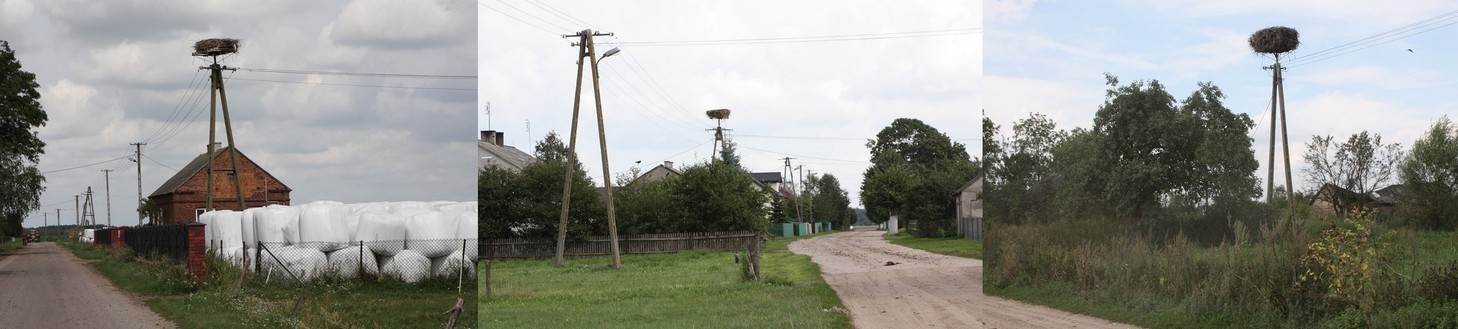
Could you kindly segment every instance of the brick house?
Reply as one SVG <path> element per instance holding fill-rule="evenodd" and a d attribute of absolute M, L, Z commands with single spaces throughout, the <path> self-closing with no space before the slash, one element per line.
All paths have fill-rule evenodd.
<path fill-rule="evenodd" d="M 200 214 L 206 210 L 208 165 L 211 161 L 213 168 L 213 208 L 221 210 L 242 210 L 237 201 L 237 190 L 233 184 L 231 153 L 228 147 L 219 148 L 212 156 L 204 154 L 198 156 L 160 186 L 148 198 L 161 209 L 164 224 L 195 222 Z M 289 205 L 291 189 L 261 167 L 242 152 L 238 151 L 238 173 L 243 190 L 245 203 L 249 207 L 259 207 L 272 204 Z"/>

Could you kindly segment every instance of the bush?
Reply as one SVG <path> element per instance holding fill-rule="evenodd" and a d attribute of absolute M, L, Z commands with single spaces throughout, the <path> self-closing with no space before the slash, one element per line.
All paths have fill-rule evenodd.
<path fill-rule="evenodd" d="M 1433 267 L 1425 271 L 1417 281 L 1417 290 L 1423 298 L 1436 302 L 1458 301 L 1458 261 L 1454 261 L 1442 266 Z"/>

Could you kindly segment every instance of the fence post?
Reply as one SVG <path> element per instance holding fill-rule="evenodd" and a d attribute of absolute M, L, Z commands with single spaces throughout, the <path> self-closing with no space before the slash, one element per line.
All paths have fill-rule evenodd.
<path fill-rule="evenodd" d="M 492 263 L 494 256 L 494 245 L 486 242 L 487 255 L 485 261 L 484 275 L 485 283 L 485 294 L 488 298 L 492 295 L 492 286 L 491 275 Z"/>
<path fill-rule="evenodd" d="M 206 224 L 195 222 L 186 224 L 187 248 L 186 261 L 188 274 L 195 280 L 200 281 L 204 281 L 207 279 L 208 271 L 205 260 L 206 256 L 206 247 L 205 234 Z"/>
<path fill-rule="evenodd" d="M 262 260 L 260 259 L 262 250 L 261 241 L 255 241 L 255 245 L 254 252 L 255 250 L 254 260 L 253 264 L 256 272 L 261 272 L 261 266 Z"/>
<path fill-rule="evenodd" d="M 756 233 L 751 242 L 751 253 L 750 258 L 752 274 L 755 281 L 758 281 L 760 277 L 760 251 L 761 237 L 759 233 Z"/>
<path fill-rule="evenodd" d="M 363 268 L 363 259 L 364 255 L 363 250 L 363 240 L 358 241 L 359 253 L 359 257 L 356 275 L 358 277 L 363 277 L 364 273 Z"/>

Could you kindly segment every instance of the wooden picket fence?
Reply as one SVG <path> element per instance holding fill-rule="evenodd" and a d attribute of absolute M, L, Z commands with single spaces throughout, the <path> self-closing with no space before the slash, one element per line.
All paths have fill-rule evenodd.
<path fill-rule="evenodd" d="M 743 251 L 761 238 L 755 232 L 736 232 L 686 233 L 663 234 L 619 235 L 620 254 L 637 254 L 670 253 L 688 250 L 700 250 Z M 512 238 L 483 240 L 482 253 L 484 257 L 501 259 L 514 258 L 538 258 L 555 257 L 556 241 L 552 239 L 530 239 Z M 611 255 L 611 246 L 609 237 L 591 237 L 584 241 L 567 243 L 565 250 L 567 256 Z"/>

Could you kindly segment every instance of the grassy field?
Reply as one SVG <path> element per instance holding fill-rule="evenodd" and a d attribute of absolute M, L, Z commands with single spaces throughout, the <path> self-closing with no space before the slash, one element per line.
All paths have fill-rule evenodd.
<path fill-rule="evenodd" d="M 917 238 L 913 237 L 908 234 L 899 234 L 897 235 L 884 235 L 885 239 L 891 243 L 911 248 L 918 249 L 934 253 L 962 257 L 977 259 L 982 259 L 982 241 L 961 238 L 957 237 L 951 238 Z"/>
<path fill-rule="evenodd" d="M 667 254 L 622 256 L 622 269 L 610 269 L 610 258 L 604 256 L 569 259 L 565 268 L 554 268 L 551 260 L 503 260 L 493 263 L 493 296 L 482 296 L 480 304 L 482 327 L 499 328 L 850 328 L 848 319 L 841 311 L 841 303 L 833 290 L 821 279 L 819 269 L 807 256 L 793 255 L 787 249 L 788 243 L 798 238 L 775 238 L 768 242 L 762 256 L 762 282 L 744 282 L 732 253 L 695 251 Z"/>
<path fill-rule="evenodd" d="M 985 293 L 1151 328 L 1215 328 L 1238 327 L 1283 328 L 1458 328 L 1458 233 L 1421 231 L 1369 223 L 1371 240 L 1351 240 L 1366 234 L 1351 235 L 1339 249 L 1315 246 L 1327 242 L 1321 233 L 1325 223 L 1319 220 L 1281 222 L 1250 227 L 1231 221 L 1227 240 L 1210 246 L 1196 243 L 1181 234 L 1158 235 L 1115 221 L 1092 219 L 1067 223 L 1010 225 L 990 231 L 984 289 Z M 1318 250 L 1339 250 L 1350 255 L 1340 256 L 1342 267 L 1322 267 L 1309 258 Z M 1349 232 L 1364 232 L 1346 224 L 1340 225 Z M 1336 277 L 1346 281 L 1340 286 L 1334 284 Z M 1343 292 L 1338 287 L 1361 287 Z"/>
<path fill-rule="evenodd" d="M 447 319 L 441 313 L 453 306 L 457 297 L 465 299 L 464 309 L 458 321 L 458 328 L 470 328 L 476 325 L 475 281 L 466 280 L 460 294 L 456 292 L 457 280 L 438 279 L 419 284 L 407 284 L 385 280 L 367 282 L 358 280 L 319 280 L 309 284 L 280 283 L 275 277 L 268 285 L 259 275 L 249 275 L 236 290 L 238 269 L 215 262 L 210 262 L 210 281 L 196 284 L 183 279 L 186 275 L 185 267 L 168 260 L 157 261 L 140 259 L 124 254 L 113 255 L 92 245 L 67 241 L 62 243 L 81 258 L 95 261 L 91 264 L 121 289 L 144 295 L 151 310 L 185 328 L 267 328 L 294 327 L 311 328 L 372 327 L 391 328 L 442 327 Z M 297 315 L 293 314 L 294 301 L 301 293 L 305 296 Z"/>
<path fill-rule="evenodd" d="M 12 241 L 0 242 L 0 253 L 6 252 L 12 250 L 18 249 L 24 246 L 21 241 L 17 240 L 18 241 Z"/>

